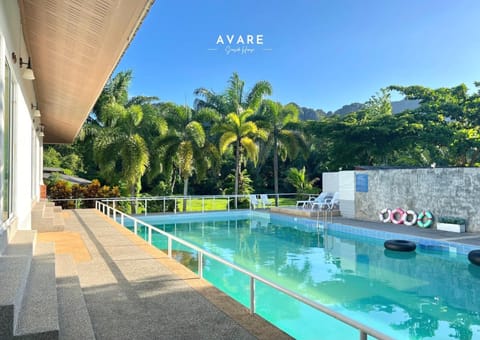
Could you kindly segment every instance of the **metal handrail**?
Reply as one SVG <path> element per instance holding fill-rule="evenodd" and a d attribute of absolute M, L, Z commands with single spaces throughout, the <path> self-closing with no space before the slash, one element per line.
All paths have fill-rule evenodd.
<path fill-rule="evenodd" d="M 74 201 L 74 208 L 79 208 L 82 201 L 102 201 L 106 203 L 111 203 L 115 209 L 116 208 L 116 204 L 122 202 L 135 203 L 137 206 L 143 203 L 142 209 L 144 214 L 147 215 L 148 211 L 148 202 L 157 201 L 163 201 L 163 209 L 154 212 L 160 212 L 167 213 L 167 202 L 175 201 L 173 213 L 177 213 L 177 202 L 185 200 L 188 200 L 191 209 L 191 200 L 202 200 L 202 212 L 211 211 L 206 209 L 207 207 L 205 200 L 209 199 L 226 201 L 237 198 L 249 198 L 250 195 L 241 194 L 237 195 L 231 195 L 189 195 L 185 196 L 181 195 L 157 196 L 145 197 L 107 197 L 85 198 L 78 197 L 76 198 L 51 198 L 50 201 L 55 202 L 65 202 Z M 266 195 L 277 199 L 281 197 L 296 196 L 306 196 L 310 194 L 288 193 L 281 193 L 275 194 L 271 193 Z M 231 209 L 229 204 L 227 204 L 225 210 L 229 211 Z M 252 209 L 251 204 L 248 208 Z"/>
<path fill-rule="evenodd" d="M 152 244 L 152 231 L 158 232 L 167 238 L 167 251 L 168 257 L 172 258 L 172 241 L 175 241 L 193 250 L 198 252 L 198 276 L 203 279 L 203 260 L 205 256 L 210 258 L 246 275 L 250 278 L 250 305 L 249 309 L 251 314 L 255 314 L 255 281 L 258 281 L 287 295 L 338 320 L 358 330 L 360 340 L 367 340 L 368 335 L 372 336 L 378 339 L 393 339 L 393 338 L 337 312 L 323 305 L 308 299 L 289 289 L 283 287 L 256 274 L 252 273 L 201 248 L 151 225 L 134 217 L 124 213 L 102 202 L 96 201 L 96 209 L 116 221 L 119 214 L 120 218 L 120 225 L 125 226 L 125 218 L 132 220 L 134 224 L 134 232 L 137 236 L 138 224 L 142 225 L 148 229 L 147 243 Z"/>

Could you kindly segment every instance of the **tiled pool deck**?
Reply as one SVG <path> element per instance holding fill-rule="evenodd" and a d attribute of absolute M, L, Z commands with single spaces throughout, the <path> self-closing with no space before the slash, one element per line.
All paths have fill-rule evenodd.
<path fill-rule="evenodd" d="M 421 228 L 414 226 L 398 225 L 373 221 L 364 221 L 335 216 L 326 218 L 327 226 L 338 231 L 357 234 L 359 235 L 381 239 L 395 239 L 402 238 L 413 241 L 422 247 L 438 247 L 439 250 L 449 251 L 453 251 L 458 253 L 467 254 L 470 250 L 480 248 L 480 233 L 458 233 L 442 231 L 431 228 Z M 323 216 L 308 218 L 296 217 L 292 215 L 292 209 L 296 208 L 285 208 L 285 215 L 277 214 L 278 218 L 295 222 L 301 222 L 308 227 L 319 226 L 323 226 L 324 222 Z"/>

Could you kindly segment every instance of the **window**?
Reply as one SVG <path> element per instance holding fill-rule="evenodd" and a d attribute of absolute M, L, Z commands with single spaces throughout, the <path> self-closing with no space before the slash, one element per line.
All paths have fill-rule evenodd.
<path fill-rule="evenodd" d="M 3 102 L 3 135 L 2 137 L 3 141 L 1 165 L 2 187 L 1 185 L 2 193 L 2 222 L 7 220 L 11 215 L 11 176 L 12 172 L 11 169 L 12 163 L 11 161 L 12 153 L 11 132 L 12 126 L 13 91 L 11 70 L 6 61 L 5 63 L 4 95 Z"/>

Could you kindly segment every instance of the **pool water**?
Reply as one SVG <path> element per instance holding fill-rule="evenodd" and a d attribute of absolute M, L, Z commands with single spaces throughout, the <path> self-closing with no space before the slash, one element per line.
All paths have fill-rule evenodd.
<path fill-rule="evenodd" d="M 385 250 L 381 239 L 346 233 L 335 230 L 334 226 L 327 228 L 303 225 L 298 221 L 295 225 L 273 214 L 252 214 L 247 212 L 242 215 L 235 214 L 156 217 L 146 217 L 145 221 L 263 277 L 388 335 L 396 339 L 480 339 L 480 268 L 469 264 L 466 255 L 454 252 L 439 251 L 440 247 L 419 246 L 414 254 L 400 254 Z M 297 339 L 341 339 L 358 338 L 358 331 L 279 292 L 258 282 L 256 286 L 256 313 Z M 249 280 L 247 276 L 213 260 L 205 259 L 203 272 L 204 278 L 243 304 L 249 307 Z M 175 242 L 176 258 L 197 272 L 197 253 Z M 167 242 L 164 236 L 154 231 L 151 242 L 160 249 L 167 249 Z M 146 238 L 147 234 L 145 228 L 139 228 L 139 235 Z"/>

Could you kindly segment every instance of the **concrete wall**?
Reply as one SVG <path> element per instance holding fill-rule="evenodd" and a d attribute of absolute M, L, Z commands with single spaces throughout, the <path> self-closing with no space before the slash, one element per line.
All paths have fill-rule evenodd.
<path fill-rule="evenodd" d="M 480 168 L 436 168 L 433 169 L 372 170 L 366 171 L 356 171 L 356 175 L 361 174 L 368 176 L 368 192 L 355 192 L 355 218 L 366 220 L 373 220 L 378 221 L 378 212 L 384 208 L 395 208 L 412 209 L 418 212 L 425 210 L 431 211 L 434 217 L 447 216 L 455 216 L 467 218 L 467 232 L 480 232 Z"/>

